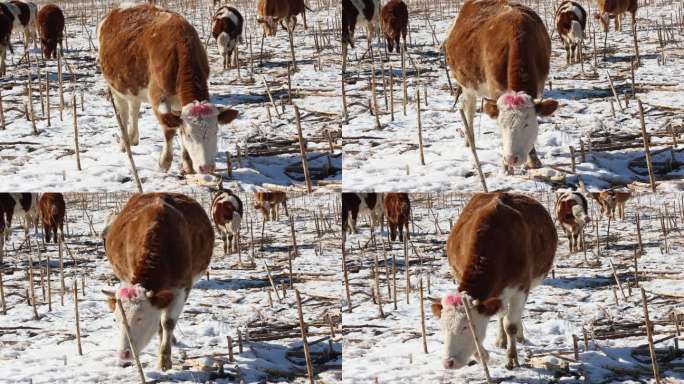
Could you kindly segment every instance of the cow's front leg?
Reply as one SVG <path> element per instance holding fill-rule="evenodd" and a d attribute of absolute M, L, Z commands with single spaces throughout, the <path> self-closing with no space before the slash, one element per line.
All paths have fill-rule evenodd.
<path fill-rule="evenodd" d="M 192 160 L 191 159 L 187 151 L 183 146 L 182 153 L 182 173 L 185 174 L 192 174 L 194 173 Z"/>
<path fill-rule="evenodd" d="M 172 141 L 175 134 L 175 130 L 169 128 L 163 127 L 164 131 L 164 141 L 159 163 L 160 169 L 166 173 L 169 169 L 173 160 Z"/>
<path fill-rule="evenodd" d="M 139 144 L 139 133 L 138 126 L 139 114 L 141 103 L 137 98 L 128 101 L 128 119 L 129 123 L 128 130 L 128 134 L 130 142 L 130 145 L 135 146 Z"/>
<path fill-rule="evenodd" d="M 506 349 L 507 347 L 507 337 L 506 332 L 504 326 L 504 313 L 499 314 L 499 330 L 496 342 L 496 346 L 502 349 Z"/>
<path fill-rule="evenodd" d="M 526 167 L 529 169 L 537 169 L 542 167 L 542 164 L 538 157 L 537 152 L 536 154 L 536 149 L 533 147 L 531 151 L 529 152 Z"/>
<path fill-rule="evenodd" d="M 475 93 L 469 92 L 464 92 L 464 100 L 463 105 L 467 123 L 467 125 L 464 130 L 464 134 L 466 138 L 466 145 L 468 148 L 471 144 L 475 147 L 474 129 L 473 124 L 477 98 Z"/>
<path fill-rule="evenodd" d="M 520 291 L 513 295 L 509 301 L 508 311 L 507 312 L 504 319 L 504 326 L 507 336 L 508 345 L 507 352 L 508 361 L 506 365 L 506 369 L 512 369 L 520 366 L 518 358 L 516 341 L 522 340 L 523 335 L 521 318 L 527 296 L 526 292 Z"/>
<path fill-rule="evenodd" d="M 174 298 L 166 308 L 162 309 L 161 318 L 162 336 L 161 334 L 160 347 L 157 368 L 163 371 L 165 371 L 172 368 L 171 350 L 172 345 L 175 341 L 173 334 L 176 324 L 187 296 L 185 290 L 178 290 L 174 292 Z"/>
<path fill-rule="evenodd" d="M 128 140 L 130 144 L 130 135 L 128 130 L 129 120 L 129 103 L 125 98 L 120 96 L 117 92 L 112 89 L 113 100 L 117 109 L 118 114 L 122 128 L 123 133 L 129 137 L 120 137 L 119 144 L 121 152 L 125 152 L 126 150 L 125 141 Z"/>

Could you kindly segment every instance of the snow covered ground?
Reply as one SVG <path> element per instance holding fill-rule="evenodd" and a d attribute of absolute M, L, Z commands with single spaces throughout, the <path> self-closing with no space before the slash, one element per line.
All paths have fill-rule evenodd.
<path fill-rule="evenodd" d="M 410 26 L 407 64 L 408 104 L 406 114 L 402 110 L 402 78 L 400 56 L 394 52 L 388 62 L 381 43 L 376 40 L 374 47 L 380 129 L 369 110 L 371 65 L 366 49 L 365 32 L 357 33 L 356 50 L 350 50 L 346 80 L 349 123 L 343 126 L 344 150 L 344 190 L 391 191 L 477 191 L 482 189 L 471 154 L 460 132 L 463 126 L 458 111 L 462 102 L 456 107 L 448 83 L 440 46 L 457 12 L 460 2 L 428 2 L 409 0 Z M 518 169 L 515 176 L 505 176 L 501 163 L 501 141 L 494 120 L 479 111 L 475 116 L 476 147 L 489 190 L 511 187 L 528 191 L 546 190 L 564 185 L 577 185 L 580 175 L 591 190 L 647 181 L 645 169 L 636 169 L 640 175 L 627 168 L 631 160 L 644 156 L 637 104 L 633 97 L 625 107 L 624 95 L 632 93 L 631 62 L 634 53 L 633 40 L 628 20 L 624 23 L 622 32 L 616 33 L 611 22 L 605 60 L 603 56 L 603 32 L 599 24 L 590 16 L 585 43 L 583 68 L 578 64 L 566 66 L 565 51 L 556 32 L 553 17 L 557 1 L 528 2 L 545 21 L 552 40 L 551 68 L 544 97 L 558 100 L 561 105 L 553 116 L 541 119 L 536 149 L 545 168 L 529 172 Z M 638 36 L 641 64 L 634 73 L 636 95 L 643 103 L 646 128 L 652 139 L 651 152 L 672 146 L 672 137 L 667 129 L 668 125 L 681 132 L 684 89 L 684 55 L 681 46 L 682 37 L 681 2 L 658 1 L 641 4 L 637 14 Z M 678 166 L 660 176 L 659 191 L 681 190 L 684 170 Z M 425 166 L 420 165 L 417 122 L 416 92 L 419 87 L 421 94 L 421 113 Z M 390 65 L 394 81 L 394 120 L 390 113 Z M 576 149 L 576 174 L 571 172 L 570 145 Z M 620 107 L 615 103 L 607 76 L 611 77 L 620 100 Z M 595 2 L 580 1 L 590 15 L 595 11 Z M 662 154 L 680 163 L 684 160 L 684 153 Z M 583 162 L 580 157 L 580 139 L 584 144 L 586 155 Z M 594 64 L 594 29 L 596 42 L 596 68 Z M 664 36 L 664 47 L 660 47 L 659 34 Z M 662 158 L 654 158 L 654 162 L 665 162 Z M 616 113 L 611 114 L 611 102 Z"/>
<path fill-rule="evenodd" d="M 640 293 L 634 286 L 633 249 L 638 246 L 635 213 L 639 212 L 644 253 L 638 258 L 639 284 L 646 289 L 650 318 L 655 325 L 654 339 L 658 340 L 674 334 L 674 324 L 669 317 L 673 310 L 683 310 L 684 244 L 681 240 L 681 225 L 683 216 L 681 195 L 643 195 L 628 201 L 625 220 L 611 222 L 610 233 L 607 238 L 607 219 L 598 217 L 593 202 L 590 214 L 598 224 L 600 239 L 600 255 L 596 256 L 594 228 L 586 228 L 587 263 L 582 252 L 570 256 L 566 237 L 560 234 L 554 274 L 531 292 L 523 316 L 523 324 L 526 342 L 518 347 L 522 368 L 505 370 L 506 352 L 494 346 L 496 319 L 491 319 L 484 347 L 490 352 L 489 369 L 494 382 L 519 383 L 583 383 L 654 382 L 649 360 Z M 349 235 L 346 244 L 352 310 L 349 314 L 346 299 L 342 305 L 343 327 L 346 332 L 343 344 L 344 382 L 413 383 L 454 383 L 485 382 L 481 365 L 477 364 L 459 370 L 449 371 L 442 368 L 443 345 L 438 323 L 430 311 L 429 297 L 438 298 L 456 289 L 445 255 L 445 244 L 449 231 L 469 197 L 457 194 L 415 194 L 411 196 L 413 221 L 409 254 L 411 292 L 406 303 L 406 264 L 401 243 L 382 245 L 385 232 L 373 241 L 368 226 L 361 226 L 359 235 Z M 661 376 L 670 383 L 684 381 L 684 355 L 672 356 L 669 349 L 674 345 L 672 338 L 656 344 Z M 371 300 L 374 281 L 372 271 L 376 255 L 379 260 L 379 288 L 385 318 L 380 318 L 378 305 Z M 419 291 L 420 278 L 424 288 L 424 307 L 428 354 L 422 348 Z M 609 265 L 613 261 L 627 300 L 618 292 L 616 306 L 613 290 L 617 287 Z M 393 305 L 392 261 L 396 257 L 397 305 Z M 553 207 L 553 194 L 541 192 L 534 195 L 546 206 Z M 574 362 L 572 334 L 579 336 L 579 361 Z M 663 213 L 667 237 L 663 236 L 660 217 Z M 588 333 L 588 349 L 584 348 L 583 329 Z M 568 362 L 564 368 L 554 368 L 564 359 Z"/>
<path fill-rule="evenodd" d="M 107 86 L 98 66 L 96 27 L 105 11 L 104 2 L 57 1 L 67 15 L 67 41 L 64 58 L 70 67 L 64 69 L 64 87 L 65 109 L 60 120 L 57 66 L 53 60 L 40 70 L 43 87 L 46 69 L 50 78 L 51 126 L 47 125 L 47 113 L 43 104 L 44 91 L 39 90 L 39 81 L 34 69 L 32 92 L 38 135 L 34 136 L 31 122 L 23 116 L 27 100 L 27 60 L 16 66 L 24 52 L 17 34 L 14 40 L 15 53 L 8 58 L 7 76 L 0 80 L 6 130 L 0 130 L 0 173 L 3 177 L 3 189 L 7 191 L 130 191 L 135 189 L 125 154 L 120 152 L 116 143 L 119 130 L 107 92 Z M 261 32 L 256 23 L 256 0 L 231 1 L 245 17 L 244 44 L 239 46 L 241 70 L 224 70 L 214 39 L 210 37 L 211 20 L 214 10 L 212 1 L 164 1 L 165 6 L 182 14 L 196 27 L 202 41 L 207 41 L 211 71 L 209 86 L 212 102 L 236 109 L 240 114 L 237 120 L 219 130 L 217 169 L 226 176 L 226 152 L 231 153 L 233 170 L 230 186 L 248 191 L 263 189 L 263 184 L 303 185 L 302 172 L 285 174 L 287 166 L 301 164 L 294 110 L 291 105 L 280 106 L 288 96 L 288 66 L 290 55 L 287 33 L 282 30 L 275 37 L 264 39 L 263 62 L 259 59 Z M 310 168 L 324 168 L 328 173 L 321 179 L 338 184 L 342 181 L 339 118 L 341 111 L 339 95 L 340 68 L 339 49 L 332 29 L 340 15 L 332 1 L 312 1 L 307 16 L 309 29 L 305 33 L 300 17 L 294 43 L 298 70 L 291 75 L 292 100 L 300 109 L 303 134 L 309 145 Z M 139 145 L 132 150 L 145 190 L 169 190 L 190 191 L 191 187 L 180 179 L 180 145 L 178 136 L 174 143 L 174 161 L 168 174 L 159 171 L 158 162 L 162 145 L 162 131 L 147 104 L 141 110 Z M 72 99 L 76 97 L 82 171 L 76 170 Z M 265 81 L 269 87 L 279 112 L 270 107 Z M 335 153 L 329 155 L 328 131 L 331 135 Z M 41 51 L 31 50 L 34 67 Z M 238 163 L 238 146 L 242 160 Z"/>
<path fill-rule="evenodd" d="M 119 331 L 107 307 L 102 289 L 112 290 L 117 283 L 105 255 L 99 232 L 109 211 L 121 206 L 126 200 L 127 194 L 71 194 L 67 196 L 68 232 L 66 241 L 69 251 L 64 253 L 64 277 L 67 289 L 62 306 L 60 302 L 59 258 L 56 244 L 40 245 L 41 253 L 36 252 L 36 237 L 31 235 L 33 270 L 39 320 L 34 319 L 32 307 L 26 302 L 28 257 L 23 231 L 16 220 L 1 266 L 7 310 L 5 315 L 0 307 L 0 382 L 64 383 L 123 382 L 139 382 L 135 366 L 122 368 L 117 365 L 116 340 Z M 175 335 L 179 343 L 172 348 L 173 369 L 166 372 L 157 371 L 155 366 L 158 348 L 157 337 L 140 354 L 147 382 L 241 382 L 307 382 L 294 289 L 288 289 L 282 303 L 272 294 L 273 306 L 269 305 L 267 290 L 271 290 L 265 264 L 269 267 L 276 285 L 289 284 L 288 251 L 293 243 L 287 217 L 283 214 L 278 222 L 266 222 L 262 238 L 262 217 L 252 209 L 253 202 L 250 194 L 240 194 L 247 212 L 242 228 L 241 266 L 237 254 L 223 256 L 223 244 L 218 235 L 208 277 L 196 283 L 180 317 Z M 294 288 L 301 292 L 304 320 L 308 325 L 308 336 L 318 380 L 328 383 L 341 382 L 341 346 L 339 298 L 341 291 L 339 204 L 338 195 L 320 195 L 313 197 L 291 195 L 287 203 L 296 233 L 299 256 L 292 260 Z M 75 317 L 72 285 L 75 280 L 78 285 L 80 321 L 83 356 L 78 356 L 75 336 Z M 52 281 L 52 310 L 48 311 L 47 276 L 40 271 L 46 267 L 46 256 L 50 257 Z M 235 362 L 228 362 L 227 336 L 233 338 Z M 208 193 L 194 195 L 208 209 Z M 238 351 L 238 331 L 243 335 L 243 352 Z M 330 338 L 331 325 L 336 328 L 335 338 Z M 80 290 L 82 280 L 85 284 L 85 291 Z"/>

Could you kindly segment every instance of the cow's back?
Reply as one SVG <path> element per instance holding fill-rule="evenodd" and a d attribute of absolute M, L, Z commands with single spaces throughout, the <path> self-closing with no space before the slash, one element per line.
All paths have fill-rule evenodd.
<path fill-rule="evenodd" d="M 194 86 L 205 88 L 209 74 L 209 66 L 207 57 L 196 30 L 179 14 L 150 5 L 137 6 L 113 9 L 102 21 L 98 29 L 98 36 L 100 44 L 100 63 L 104 77 L 117 90 L 122 93 L 136 95 L 142 89 L 147 87 L 152 76 L 157 80 L 156 86 L 161 87 L 167 94 L 176 95 L 179 76 L 180 66 L 187 64 L 194 73 Z M 208 100 L 208 90 L 202 91 Z"/>
<path fill-rule="evenodd" d="M 41 8 L 37 16 L 37 21 L 40 28 L 40 33 L 43 38 L 61 38 L 63 33 L 65 20 L 63 13 L 59 7 L 53 4 L 47 4 Z"/>
<path fill-rule="evenodd" d="M 66 206 L 64 198 L 61 193 L 45 193 L 40 197 L 39 204 L 39 211 L 44 223 L 48 223 L 51 225 L 56 225 L 62 223 L 64 218 Z"/>
<path fill-rule="evenodd" d="M 558 239 L 552 219 L 546 209 L 537 201 L 524 195 L 496 193 L 481 193 L 474 196 L 462 211 L 448 238 L 447 249 L 448 259 L 454 275 L 460 283 L 459 290 L 466 291 L 475 298 L 482 299 L 500 295 L 505 288 L 513 285 L 528 292 L 534 280 L 541 280 L 552 267 Z"/>
<path fill-rule="evenodd" d="M 386 193 L 384 200 L 384 209 L 388 222 L 402 224 L 408 223 L 410 216 L 410 201 L 406 193 Z"/>
<path fill-rule="evenodd" d="M 627 11 L 634 12 L 637 10 L 638 4 L 637 0 L 598 0 L 597 5 L 600 10 L 607 13 L 614 14 L 619 14 L 623 13 Z"/>
<path fill-rule="evenodd" d="M 162 193 L 134 194 L 108 229 L 106 240 L 106 253 L 118 278 L 131 284 L 139 284 L 149 290 L 156 291 L 165 288 L 190 288 L 194 280 L 203 274 L 209 264 L 213 250 L 214 234 L 210 221 L 203 209 L 197 202 L 181 194 Z"/>
<path fill-rule="evenodd" d="M 472 89 L 478 89 L 486 85 L 491 98 L 493 92 L 509 90 L 524 91 L 534 98 L 538 97 L 539 85 L 543 85 L 549 73 L 551 46 L 550 38 L 543 22 L 533 10 L 523 5 L 499 0 L 470 0 L 465 2 L 454 24 L 449 32 L 445 45 L 448 65 L 459 84 Z"/>

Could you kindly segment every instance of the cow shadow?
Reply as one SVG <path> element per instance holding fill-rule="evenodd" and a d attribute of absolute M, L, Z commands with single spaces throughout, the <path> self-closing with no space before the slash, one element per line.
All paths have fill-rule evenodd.
<path fill-rule="evenodd" d="M 224 279 L 210 278 L 209 280 L 203 279 L 197 282 L 193 287 L 194 290 L 230 290 L 234 291 L 244 289 L 264 288 L 271 285 L 267 278 L 261 279 L 254 278 L 246 279 L 237 278 L 233 279 Z"/>
<path fill-rule="evenodd" d="M 546 278 L 541 285 L 545 285 L 561 289 L 595 289 L 614 285 L 615 281 L 612 275 L 601 276 L 600 275 L 587 277 L 585 276 L 569 277 Z"/>

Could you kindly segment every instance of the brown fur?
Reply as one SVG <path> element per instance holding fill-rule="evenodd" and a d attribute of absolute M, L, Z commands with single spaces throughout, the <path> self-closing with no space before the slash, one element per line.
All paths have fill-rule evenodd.
<path fill-rule="evenodd" d="M 40 216 L 44 230 L 45 242 L 48 243 L 52 240 L 50 235 L 56 244 L 59 240 L 58 236 L 63 237 L 63 227 L 64 223 L 66 206 L 64 198 L 61 193 L 44 193 L 40 198 L 38 207 Z"/>
<path fill-rule="evenodd" d="M 529 292 L 532 280 L 544 277 L 552 267 L 558 241 L 556 229 L 548 212 L 539 202 L 525 195 L 499 192 L 476 194 L 466 205 L 449 235 L 447 245 L 448 260 L 454 276 L 459 282 L 458 291 L 467 293 L 481 303 L 477 310 L 488 315 L 496 313 L 500 304 L 498 298 L 506 287 L 510 287 Z"/>
<path fill-rule="evenodd" d="M 593 192 L 589 195 L 598 203 L 602 215 L 615 220 L 615 210 L 618 209 L 618 218 L 622 220 L 624 219 L 624 208 L 626 201 L 630 199 L 632 193 L 627 191 L 622 191 L 606 190 L 608 191 Z"/>
<path fill-rule="evenodd" d="M 410 216 L 410 201 L 407 193 L 386 193 L 384 199 L 384 211 L 387 218 L 388 226 L 390 230 L 390 240 L 395 241 L 397 237 L 397 229 L 399 236 L 399 241 L 404 242 L 404 227 L 406 231 L 406 239 L 410 238 L 409 226 Z"/>
<path fill-rule="evenodd" d="M 181 194 L 165 193 L 134 194 L 113 222 L 106 236 L 106 255 L 112 265 L 114 273 L 119 279 L 132 285 L 137 284 L 155 293 L 160 293 L 176 287 L 190 291 L 194 279 L 203 274 L 209 265 L 213 250 L 214 233 L 210 220 L 201 206 L 194 200 Z M 164 302 L 169 303 L 163 297 L 159 297 L 158 306 L 163 307 Z"/>
<path fill-rule="evenodd" d="M 37 20 L 41 45 L 43 50 L 43 54 L 46 59 L 57 58 L 57 54 L 56 50 L 58 43 L 61 48 L 65 22 L 64 15 L 61 9 L 57 6 L 53 4 L 47 4 L 40 9 L 37 16 Z"/>
<path fill-rule="evenodd" d="M 278 205 L 282 203 L 287 215 L 287 196 L 285 192 L 277 191 L 273 191 L 271 192 L 256 192 L 254 197 L 255 199 L 255 203 L 254 208 L 261 211 L 267 222 L 269 219 L 269 212 L 270 214 L 270 220 L 278 220 L 279 213 L 278 212 Z M 267 201 L 270 205 L 270 209 L 267 209 L 266 204 Z"/>
<path fill-rule="evenodd" d="M 467 88 L 478 89 L 481 83 L 485 84 L 488 97 L 494 100 L 506 90 L 524 91 L 534 99 L 539 98 L 549 72 L 551 48 L 550 38 L 542 21 L 534 11 L 524 5 L 497 0 L 467 0 L 463 6 L 445 44 L 448 65 L 454 77 L 459 84 Z"/>
<path fill-rule="evenodd" d="M 408 27 L 408 18 L 409 14 L 406 4 L 401 0 L 391 0 L 382 7 L 381 14 L 382 29 L 387 42 L 389 52 L 393 51 L 394 46 L 396 46 L 397 53 L 401 51 L 400 44 L 400 38 L 403 39 L 404 47 L 406 46 L 406 39 Z"/>
<path fill-rule="evenodd" d="M 597 4 L 598 12 L 594 13 L 594 17 L 599 19 L 605 32 L 607 33 L 609 29 L 608 18 L 614 16 L 616 29 L 621 29 L 621 22 L 622 14 L 628 12 L 631 14 L 632 24 L 636 22 L 635 15 L 638 8 L 638 0 L 597 0 Z M 600 16 L 606 14 L 605 19 Z"/>
<path fill-rule="evenodd" d="M 276 23 L 281 22 L 285 19 L 290 19 L 294 20 L 292 28 L 296 25 L 296 16 L 301 13 L 304 19 L 306 18 L 305 13 L 305 7 L 304 0 L 259 0 L 257 8 L 258 16 L 257 20 L 262 26 L 266 25 L 259 21 L 269 17 L 273 17 Z M 277 28 L 269 31 L 265 28 L 266 35 L 275 36 Z M 283 24 L 283 29 L 288 29 L 284 26 Z"/>

